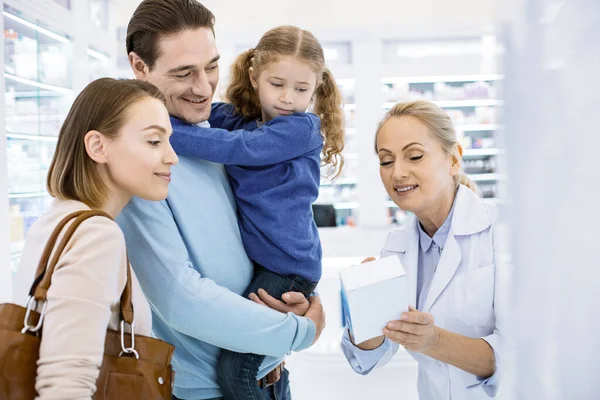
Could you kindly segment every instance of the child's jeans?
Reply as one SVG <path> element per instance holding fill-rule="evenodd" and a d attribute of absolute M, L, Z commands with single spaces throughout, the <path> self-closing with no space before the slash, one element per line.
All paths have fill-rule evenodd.
<path fill-rule="evenodd" d="M 262 400 L 263 396 L 258 383 L 257 375 L 262 362 L 266 356 L 256 354 L 238 353 L 227 350 L 222 350 L 219 362 L 218 373 L 218 382 L 225 400 Z M 280 300 L 283 294 L 291 291 L 303 293 L 307 297 L 313 292 L 318 284 L 296 275 L 283 276 L 275 273 L 255 263 L 255 276 L 243 296 L 247 297 L 251 293 L 257 293 L 258 289 L 262 288 L 270 295 Z"/>

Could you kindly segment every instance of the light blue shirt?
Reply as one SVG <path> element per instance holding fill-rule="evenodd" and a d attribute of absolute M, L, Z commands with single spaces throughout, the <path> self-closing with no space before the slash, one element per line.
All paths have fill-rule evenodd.
<path fill-rule="evenodd" d="M 181 157 L 180 162 L 173 167 L 168 199 L 161 202 L 152 202 L 134 198 L 119 216 L 118 222 L 125 234 L 131 263 L 152 310 L 154 335 L 176 346 L 172 367 L 176 371 L 174 393 L 178 398 L 193 399 L 206 399 L 222 397 L 217 382 L 216 370 L 221 348 L 244 353 L 253 353 L 267 355 L 258 376 L 262 378 L 280 362 L 286 353 L 310 347 L 315 335 L 315 326 L 309 319 L 280 313 L 240 297 L 253 277 L 253 266 L 244 251 L 236 218 L 235 203 L 223 165 Z"/>
<path fill-rule="evenodd" d="M 450 229 L 454 207 L 453 205 L 446 219 L 442 225 L 435 233 L 432 239 L 423 229 L 420 222 L 418 223 L 419 233 L 419 244 L 417 287 L 417 302 L 416 307 L 421 312 L 426 299 L 436 270 Z"/>

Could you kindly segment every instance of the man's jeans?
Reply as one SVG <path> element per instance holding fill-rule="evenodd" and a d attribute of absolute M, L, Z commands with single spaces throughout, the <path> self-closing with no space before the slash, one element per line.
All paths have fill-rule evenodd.
<path fill-rule="evenodd" d="M 222 350 L 217 371 L 219 385 L 225 400 L 260 400 L 266 398 L 257 383 L 257 374 L 265 356 L 256 354 L 238 353 L 227 350 Z M 256 293 L 260 287 L 279 300 L 283 294 L 291 291 L 303 293 L 307 298 L 315 290 L 317 283 L 296 275 L 283 276 L 273 272 L 255 263 L 255 276 L 244 294 L 245 298 L 251 293 Z M 278 399 L 281 397 L 273 397 Z"/>
<path fill-rule="evenodd" d="M 284 368 L 280 380 L 273 385 L 267 388 L 261 389 L 262 400 L 291 400 L 291 395 L 289 383 L 289 372 Z M 173 400 L 194 400 L 192 399 L 179 399 L 173 395 Z M 208 400 L 224 400 L 222 397 L 221 398 L 207 399 Z"/>

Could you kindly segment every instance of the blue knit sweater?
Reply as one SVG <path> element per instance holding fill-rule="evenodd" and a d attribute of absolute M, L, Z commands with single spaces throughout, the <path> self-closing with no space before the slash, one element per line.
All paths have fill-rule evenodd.
<path fill-rule="evenodd" d="M 175 118 L 171 119 L 174 131 L 170 141 L 177 154 L 225 164 L 237 204 L 241 235 L 246 252 L 251 259 L 268 269 L 282 275 L 298 275 L 315 282 L 320 279 L 322 251 L 317 229 L 313 219 L 311 206 L 318 196 L 320 177 L 320 155 L 323 145 L 319 119 L 315 114 L 300 113 L 289 116 L 277 117 L 259 128 L 256 120 L 244 120 L 240 115 L 235 113 L 232 104 L 214 103 L 209 121 L 212 128 L 198 127 Z"/>

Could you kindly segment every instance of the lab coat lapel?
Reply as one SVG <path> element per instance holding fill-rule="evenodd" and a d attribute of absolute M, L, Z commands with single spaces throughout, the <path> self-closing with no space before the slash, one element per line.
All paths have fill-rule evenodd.
<path fill-rule="evenodd" d="M 416 307 L 416 290 L 417 284 L 418 262 L 419 243 L 418 238 L 418 229 L 417 227 L 418 221 L 415 217 L 405 230 L 396 231 L 391 233 L 382 251 L 382 256 L 387 256 L 394 255 L 398 256 L 407 275 L 408 293 L 408 304 Z"/>
<path fill-rule="evenodd" d="M 423 311 L 428 313 L 435 302 L 452 279 L 455 274 L 462 259 L 462 254 L 455 237 L 450 233 L 446 240 L 444 248 L 441 255 L 440 260 L 432 281 L 425 303 Z"/>

